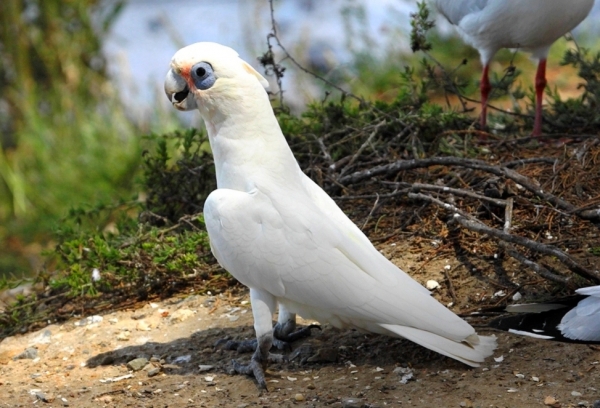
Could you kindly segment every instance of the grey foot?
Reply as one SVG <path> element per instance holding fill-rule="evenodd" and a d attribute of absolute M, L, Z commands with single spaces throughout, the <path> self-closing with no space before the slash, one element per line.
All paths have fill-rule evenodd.
<path fill-rule="evenodd" d="M 269 353 L 266 360 L 260 356 L 261 352 L 257 349 L 251 359 L 250 364 L 242 364 L 235 360 L 232 360 L 233 374 L 240 374 L 252 376 L 256 379 L 259 389 L 266 391 L 268 391 L 265 376 L 265 372 L 268 362 L 279 363 L 288 361 L 283 355 Z"/>

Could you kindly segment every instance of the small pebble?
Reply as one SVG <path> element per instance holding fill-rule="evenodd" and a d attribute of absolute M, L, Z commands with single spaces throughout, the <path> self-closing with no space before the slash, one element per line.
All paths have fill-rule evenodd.
<path fill-rule="evenodd" d="M 215 367 L 212 365 L 199 365 L 199 372 L 202 372 L 209 371 Z"/>
<path fill-rule="evenodd" d="M 36 398 L 44 402 L 49 403 L 53 402 L 55 399 L 54 395 L 49 393 L 47 394 L 42 393 L 44 392 L 39 391 L 35 393 Z"/>
<path fill-rule="evenodd" d="M 428 280 L 426 283 L 426 288 L 429 290 L 433 290 L 439 287 L 440 286 L 438 282 L 434 280 Z"/>
<path fill-rule="evenodd" d="M 82 326 L 89 325 L 94 323 L 98 323 L 102 322 L 103 318 L 104 317 L 97 315 L 93 315 L 95 316 L 90 316 L 80 320 L 80 321 L 74 323 L 75 326 Z"/>
<path fill-rule="evenodd" d="M 28 347 L 30 348 L 27 348 L 21 353 L 12 358 L 14 359 L 12 360 L 25 359 L 34 359 L 38 357 L 38 351 L 37 349 L 33 347 Z"/>
<path fill-rule="evenodd" d="M 295 401 L 296 401 L 300 402 L 305 400 L 305 396 L 304 398 L 303 394 L 297 393 L 294 397 Z"/>
<path fill-rule="evenodd" d="M 582 395 L 583 394 L 577 391 L 572 391 L 571 394 L 572 396 L 577 397 L 581 397 Z"/>
<path fill-rule="evenodd" d="M 341 400 L 342 404 L 342 408 L 359 408 L 363 407 L 362 400 L 355 398 L 345 398 Z"/>
<path fill-rule="evenodd" d="M 153 377 L 159 374 L 161 370 L 161 368 L 159 367 L 156 367 L 149 369 L 147 374 L 149 378 L 150 377 Z"/>
<path fill-rule="evenodd" d="M 127 363 L 127 368 L 128 368 L 133 371 L 138 371 L 144 368 L 148 363 L 148 359 L 146 358 L 137 358 L 132 360 Z"/>
<path fill-rule="evenodd" d="M 130 336 L 130 332 L 125 330 L 125 331 L 120 332 L 116 337 L 117 340 L 121 341 L 125 341 L 129 340 Z"/>
<path fill-rule="evenodd" d="M 150 331 L 151 329 L 150 325 L 146 322 L 143 320 L 139 320 L 136 325 L 136 330 L 141 331 Z"/>

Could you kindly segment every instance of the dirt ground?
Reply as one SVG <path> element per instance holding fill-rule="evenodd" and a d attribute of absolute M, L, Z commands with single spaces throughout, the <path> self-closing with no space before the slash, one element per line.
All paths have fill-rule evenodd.
<path fill-rule="evenodd" d="M 260 395 L 253 378 L 228 374 L 232 358 L 247 360 L 251 356 L 212 347 L 219 338 L 253 338 L 252 318 L 247 293 L 239 295 L 200 296 L 192 293 L 160 302 L 140 304 L 136 309 L 116 311 L 100 316 L 74 320 L 58 325 L 50 325 L 38 331 L 7 338 L 0 343 L 0 407 L 50 406 L 91 407 L 362 407 L 406 406 L 427 407 L 592 407 L 600 397 L 600 348 L 592 345 L 569 344 L 524 338 L 496 331 L 499 346 L 493 357 L 479 368 L 470 368 L 405 340 L 323 327 L 323 331 L 313 330 L 313 337 L 294 343 L 291 362 L 270 366 L 267 373 L 270 392 Z M 398 242 L 386 243 L 379 248 L 396 263 L 422 283 L 433 279 L 441 284 L 433 294 L 446 305 L 451 299 L 443 271 L 451 271 L 451 276 L 467 267 L 454 258 L 443 256 L 431 259 L 413 250 L 424 242 L 399 238 Z M 455 313 L 474 309 L 470 300 L 505 296 L 476 277 L 461 281 L 455 292 L 459 302 L 451 306 Z M 485 319 L 469 319 L 481 334 L 492 334 L 484 325 Z M 517 265 L 506 259 L 507 269 Z"/>

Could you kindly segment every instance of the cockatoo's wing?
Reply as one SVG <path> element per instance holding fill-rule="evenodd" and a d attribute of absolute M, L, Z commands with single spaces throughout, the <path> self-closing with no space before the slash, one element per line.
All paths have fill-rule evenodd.
<path fill-rule="evenodd" d="M 473 328 L 430 296 L 428 291 L 381 255 L 351 221 L 337 208 L 338 214 L 320 194 L 298 186 L 276 190 L 257 184 L 255 189 L 248 193 L 220 188 L 211 194 L 205 204 L 205 218 L 213 252 L 221 265 L 245 285 L 271 293 L 287 309 L 305 317 L 328 322 L 338 327 L 353 327 L 380 333 L 399 335 L 470 365 L 476 365 L 493 352 L 496 339 L 477 336 Z"/>

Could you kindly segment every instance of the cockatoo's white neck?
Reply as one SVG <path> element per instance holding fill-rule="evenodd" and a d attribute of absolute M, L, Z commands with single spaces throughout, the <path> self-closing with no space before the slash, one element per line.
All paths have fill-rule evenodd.
<path fill-rule="evenodd" d="M 243 191 L 250 191 L 258 185 L 284 185 L 298 180 L 302 173 L 281 131 L 264 88 L 257 82 L 243 87 L 237 85 L 234 91 L 216 93 L 199 104 L 201 114 L 205 122 L 215 162 L 217 184 L 218 188 L 225 188 Z M 220 85 L 227 87 L 227 83 Z M 277 184 L 284 180 L 284 184 Z"/>

